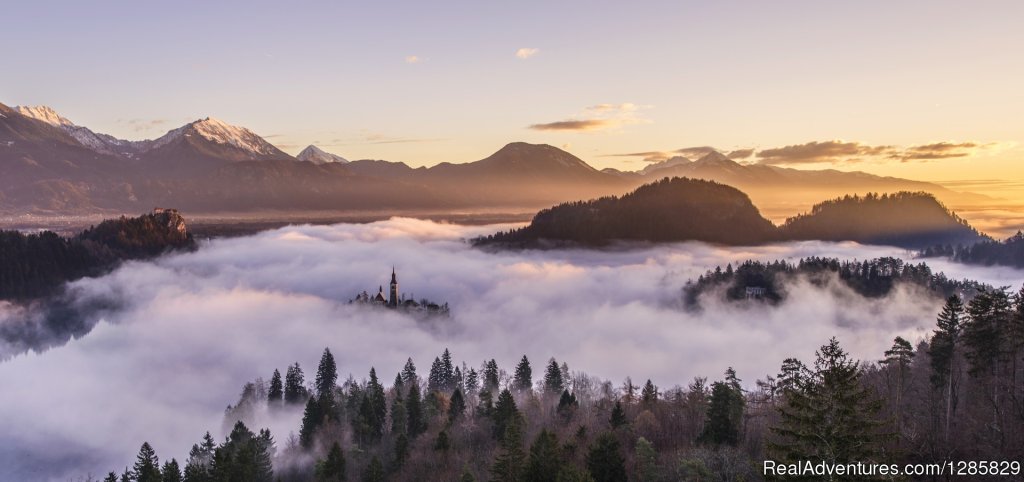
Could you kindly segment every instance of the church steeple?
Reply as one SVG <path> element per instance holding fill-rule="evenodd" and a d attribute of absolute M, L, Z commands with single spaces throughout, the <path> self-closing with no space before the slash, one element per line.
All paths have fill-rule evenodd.
<path fill-rule="evenodd" d="M 394 307 L 398 307 L 398 284 L 395 269 L 393 265 L 393 268 L 390 286 L 390 297 L 388 303 L 389 306 Z"/>

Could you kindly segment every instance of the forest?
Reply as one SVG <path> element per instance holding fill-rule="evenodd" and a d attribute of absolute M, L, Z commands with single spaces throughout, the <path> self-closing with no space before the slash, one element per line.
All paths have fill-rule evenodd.
<path fill-rule="evenodd" d="M 807 257 L 794 263 L 783 260 L 764 262 L 749 260 L 739 264 L 734 268 L 731 263 L 723 269 L 719 266 L 688 282 L 683 289 L 684 306 L 689 309 L 699 308 L 700 295 L 721 289 L 721 297 L 731 302 L 746 299 L 775 303 L 786 298 L 786 285 L 799 277 L 817 286 L 823 286 L 835 280 L 862 296 L 872 298 L 887 296 L 898 284 L 915 285 L 943 298 L 956 294 L 971 296 L 988 287 L 975 281 L 950 279 L 943 273 L 935 273 L 924 263 L 907 263 L 898 258 L 886 257 L 860 261 L 841 261 L 835 258 Z M 764 289 L 752 293 L 747 289 Z"/>
<path fill-rule="evenodd" d="M 191 235 L 187 232 L 184 219 L 175 210 L 161 210 L 133 218 L 122 217 L 104 221 L 70 238 L 64 238 L 50 231 L 28 234 L 17 231 L 0 231 L 0 300 L 25 301 L 56 294 L 65 282 L 88 276 L 98 276 L 110 270 L 123 260 L 152 258 L 174 249 L 194 249 L 196 245 Z"/>
<path fill-rule="evenodd" d="M 932 245 L 957 244 L 969 245 L 987 239 L 928 193 L 901 192 L 890 194 L 849 195 L 816 204 L 809 212 L 791 218 L 778 227 L 763 217 L 744 193 L 732 187 L 709 181 L 675 177 L 646 184 L 623 196 L 565 203 L 538 212 L 529 225 L 478 238 L 473 241 L 475 245 L 516 248 L 555 247 L 567 245 L 605 246 L 617 241 L 662 242 L 698 241 L 727 245 L 758 245 L 772 242 L 813 240 L 830 241 L 845 241 L 919 249 Z"/>
<path fill-rule="evenodd" d="M 491 359 L 475 367 L 457 362 L 447 349 L 434 359 L 425 379 L 410 358 L 388 387 L 371 367 L 366 378 L 341 381 L 331 349 L 325 348 L 311 383 L 297 363 L 245 385 L 238 402 L 226 409 L 224 421 L 231 433 L 219 443 L 208 433 L 198 435 L 186 461 L 160 460 L 154 447 L 143 442 L 133 465 L 108 473 L 105 482 L 325 481 L 444 480 L 473 481 L 761 481 L 763 460 L 785 463 L 808 460 L 830 463 L 941 463 L 948 460 L 1021 460 L 1024 455 L 1024 288 L 1015 293 L 1005 288 L 980 289 L 972 296 L 949 295 L 937 316 L 931 336 L 915 344 L 897 335 L 890 347 L 880 347 L 875 360 L 854 360 L 837 339 L 823 340 L 813 360 L 783 359 L 777 372 L 747 384 L 728 366 L 716 380 L 699 376 L 684 386 L 659 387 L 649 380 L 635 384 L 629 377 L 620 384 L 594 377 L 551 358 L 537 369 L 525 355 L 509 373 Z M 251 428 L 254 412 L 303 411 L 297 434 L 284 435 Z M 907 480 L 882 475 L 861 477 L 857 480 Z"/>
<path fill-rule="evenodd" d="M 925 257 L 946 257 L 958 262 L 988 266 L 995 265 L 1000 265 L 1018 268 L 1024 268 L 1024 232 L 1019 231 L 1014 235 L 1002 241 L 992 240 L 985 240 L 974 244 L 938 245 L 923 250 L 921 254 Z"/>

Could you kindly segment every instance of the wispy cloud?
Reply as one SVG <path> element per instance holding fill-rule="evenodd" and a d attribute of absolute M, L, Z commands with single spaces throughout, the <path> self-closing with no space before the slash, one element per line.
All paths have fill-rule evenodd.
<path fill-rule="evenodd" d="M 404 58 L 406 63 L 413 64 L 417 64 L 422 62 L 424 60 L 419 57 L 420 56 L 414 55 L 409 55 Z"/>
<path fill-rule="evenodd" d="M 539 48 L 519 48 L 515 53 L 516 57 L 523 60 L 531 58 L 539 52 Z"/>
<path fill-rule="evenodd" d="M 976 150 L 984 147 L 975 142 L 940 142 L 929 144 L 909 147 L 902 152 L 891 156 L 904 162 L 912 160 L 930 160 L 963 157 L 969 156 Z"/>
<path fill-rule="evenodd" d="M 118 119 L 117 122 L 129 126 L 134 132 L 142 132 L 157 128 L 168 123 L 168 119 L 139 119 Z"/>
<path fill-rule="evenodd" d="M 626 125 L 650 123 L 651 121 L 641 116 L 639 112 L 651 106 L 643 106 L 632 103 L 603 103 L 589 106 L 583 109 L 583 111 L 567 119 L 551 122 L 532 124 L 527 128 L 543 131 L 572 131 L 583 132 L 609 129 Z"/>
<path fill-rule="evenodd" d="M 757 153 L 761 164 L 798 164 L 846 161 L 858 161 L 865 157 L 890 155 L 896 151 L 895 146 L 871 146 L 856 142 L 848 142 L 841 140 L 830 140 L 826 141 L 814 141 L 802 144 L 789 145 L 782 147 L 762 150 Z"/>
<path fill-rule="evenodd" d="M 746 159 L 752 157 L 756 149 L 751 148 L 749 149 L 741 149 L 730 151 L 726 156 L 732 159 Z"/>

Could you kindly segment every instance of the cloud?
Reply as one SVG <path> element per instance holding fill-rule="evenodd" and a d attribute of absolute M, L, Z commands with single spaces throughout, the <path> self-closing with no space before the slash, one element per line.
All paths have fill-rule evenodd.
<path fill-rule="evenodd" d="M 516 57 L 523 60 L 531 58 L 539 52 L 539 49 L 535 48 L 519 48 L 515 53 Z"/>
<path fill-rule="evenodd" d="M 688 243 L 600 251 L 566 250 L 487 253 L 470 248 L 461 240 L 510 226 L 465 226 L 396 218 L 382 222 L 325 226 L 293 226 L 249 236 L 205 242 L 197 252 L 167 256 L 150 263 L 132 262 L 101 278 L 79 280 L 72 285 L 74 306 L 107 306 L 87 314 L 91 332 L 42 353 L 23 354 L 0 363 L 4 394 L 0 401 L 0 480 L 66 480 L 130 465 L 143 439 L 152 443 L 163 460 L 185 460 L 189 448 L 208 429 L 220 440 L 224 406 L 235 401 L 243 383 L 299 361 L 310 380 L 323 347 L 332 348 L 341 374 L 364 378 L 372 366 L 389 381 L 409 356 L 423 368 L 447 346 L 458 360 L 473 366 L 493 357 L 507 370 L 525 353 L 537 367 L 550 357 L 618 384 L 627 376 L 670 387 L 698 376 L 716 376 L 731 365 L 747 383 L 776 371 L 784 357 L 813 358 L 813 350 L 835 334 L 858 359 L 876 360 L 897 334 L 916 342 L 930 331 L 942 301 L 912 290 L 898 290 L 886 298 L 864 299 L 834 286 L 792 285 L 789 299 L 776 307 L 722 304 L 705 299 L 703 314 L 678 310 L 681 287 L 706 269 L 746 259 L 789 259 L 812 255 L 862 259 L 907 254 L 892 248 L 813 242 L 734 248 Z M 355 293 L 387 283 L 392 265 L 397 266 L 400 291 L 452 304 L 452 318 L 421 322 L 390 311 L 364 310 L 346 303 Z M 935 266 L 955 278 L 968 277 L 998 285 L 1019 284 L 1023 271 L 935 262 Z M 299 411 L 266 420 L 280 447 L 299 426 Z M 15 307 L 0 304 L 0 325 L 24 318 Z"/>
<path fill-rule="evenodd" d="M 145 132 L 159 127 L 168 123 L 168 119 L 120 119 L 116 122 L 128 125 L 134 132 Z"/>
<path fill-rule="evenodd" d="M 589 119 L 585 120 L 569 120 L 550 122 L 551 123 L 533 124 L 528 127 L 533 130 L 550 131 L 587 131 L 605 129 L 616 125 L 613 121 L 605 119 Z"/>
<path fill-rule="evenodd" d="M 814 141 L 803 144 L 789 145 L 784 147 L 761 150 L 757 154 L 761 164 L 794 164 L 832 162 L 856 160 L 869 156 L 877 156 L 891 154 L 896 149 L 892 146 L 870 146 L 855 142 L 847 142 L 839 140 L 831 140 L 827 141 Z"/>
<path fill-rule="evenodd" d="M 406 63 L 413 64 L 417 64 L 422 62 L 423 60 L 419 57 L 415 55 L 409 55 L 404 58 Z"/>
<path fill-rule="evenodd" d="M 746 159 L 752 157 L 754 153 L 755 149 L 741 149 L 730 151 L 726 156 L 732 159 Z"/>
<path fill-rule="evenodd" d="M 575 115 L 568 119 L 552 122 L 533 124 L 527 127 L 530 129 L 544 131 L 570 131 L 583 132 L 610 129 L 626 125 L 651 123 L 651 121 L 640 116 L 639 112 L 652 106 L 643 106 L 632 103 L 623 103 L 617 104 L 603 103 L 589 106 L 583 109 L 581 113 Z"/>
<path fill-rule="evenodd" d="M 974 142 L 939 142 L 930 144 L 908 147 L 902 152 L 893 154 L 891 157 L 905 162 L 912 160 L 930 160 L 951 158 L 966 157 L 971 155 L 978 149 L 984 147 Z"/>
<path fill-rule="evenodd" d="M 686 147 L 670 151 L 646 151 L 611 154 L 607 154 L 601 157 L 641 157 L 643 161 L 652 163 L 665 161 L 673 157 L 682 156 L 693 159 L 701 157 L 711 152 L 717 152 L 717 149 L 709 146 L 694 146 L 692 147 Z"/>

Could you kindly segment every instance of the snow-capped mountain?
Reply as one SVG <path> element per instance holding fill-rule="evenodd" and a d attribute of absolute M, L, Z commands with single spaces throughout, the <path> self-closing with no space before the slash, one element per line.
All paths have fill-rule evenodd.
<path fill-rule="evenodd" d="M 349 161 L 341 156 L 324 151 L 314 145 L 310 145 L 302 150 L 296 157 L 298 160 L 311 162 L 315 164 L 340 163 L 348 163 Z"/>
<path fill-rule="evenodd" d="M 142 147 L 142 143 L 119 139 L 109 135 L 95 132 L 86 127 L 80 126 L 67 119 L 48 106 L 17 106 L 13 109 L 24 116 L 41 121 L 64 130 L 84 146 L 99 153 L 108 154 L 131 156 Z"/>
<path fill-rule="evenodd" d="M 646 175 L 659 169 L 669 168 L 674 166 L 691 164 L 694 161 L 682 156 L 675 156 L 666 160 L 651 164 L 638 171 L 641 175 Z"/>

